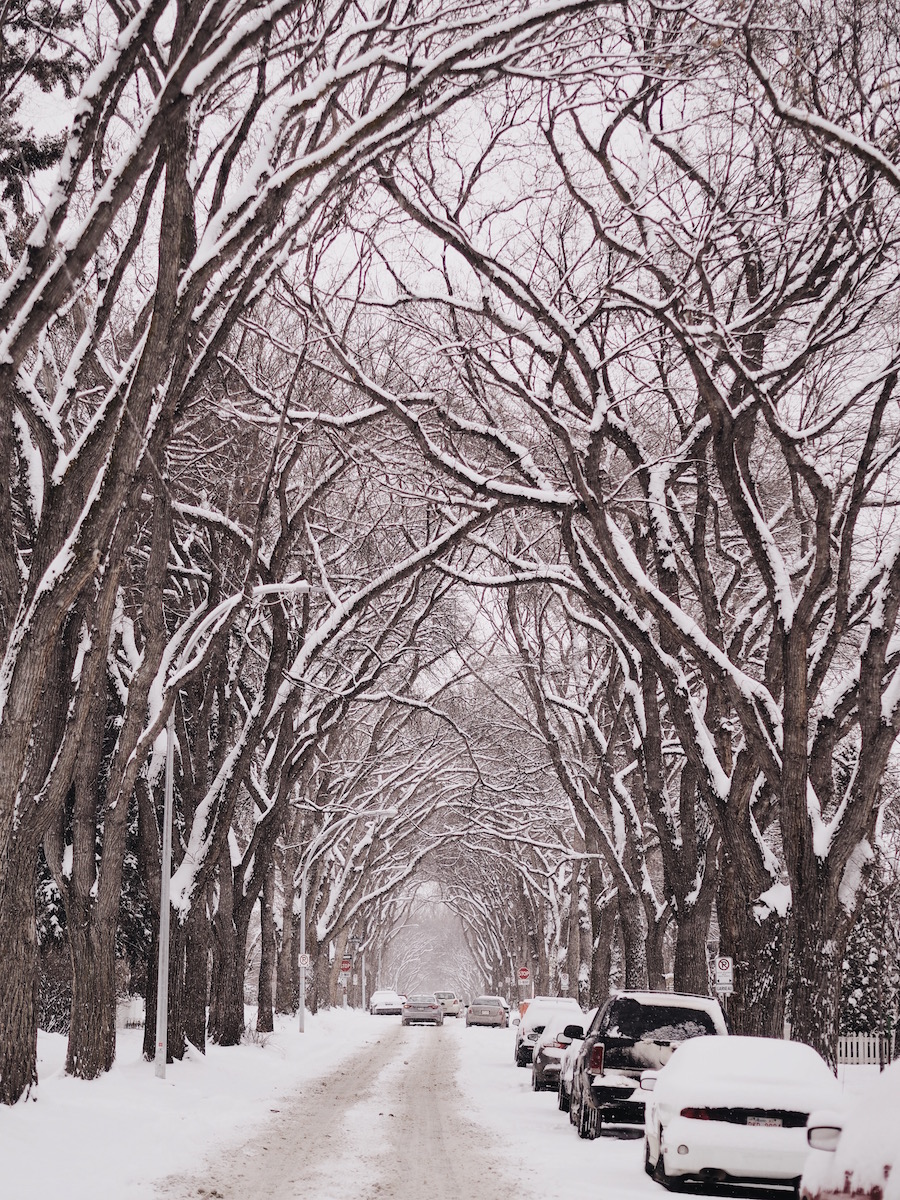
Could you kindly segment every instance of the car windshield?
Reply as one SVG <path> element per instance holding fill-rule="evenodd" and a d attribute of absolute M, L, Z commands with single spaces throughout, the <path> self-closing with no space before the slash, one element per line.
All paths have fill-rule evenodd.
<path fill-rule="evenodd" d="M 441 999 L 453 999 L 456 993 L 450 992 L 442 991 L 435 993 L 436 998 Z"/>
<path fill-rule="evenodd" d="M 711 1015 L 703 1010 L 671 1005 L 645 1004 L 634 998 L 623 997 L 615 1001 L 608 1012 L 601 1031 L 607 1037 L 631 1041 L 652 1041 L 671 1042 L 684 1041 L 697 1036 L 716 1034 L 716 1029 Z"/>
<path fill-rule="evenodd" d="M 478 997 L 472 1001 L 473 1005 L 479 1005 L 500 1007 L 501 1003 L 498 997 L 482 996 L 483 997 Z"/>
<path fill-rule="evenodd" d="M 424 994 L 422 995 L 414 995 L 409 997 L 408 1004 L 433 1004 L 436 998 L 434 994 L 428 995 Z"/>

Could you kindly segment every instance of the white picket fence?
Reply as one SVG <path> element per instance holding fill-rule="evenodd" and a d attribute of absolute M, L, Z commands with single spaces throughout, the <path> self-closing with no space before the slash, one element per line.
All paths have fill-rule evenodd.
<path fill-rule="evenodd" d="M 842 1064 L 855 1065 L 884 1065 L 892 1061 L 894 1055 L 891 1037 L 871 1034 L 855 1034 L 840 1037 L 838 1041 L 838 1062 Z"/>

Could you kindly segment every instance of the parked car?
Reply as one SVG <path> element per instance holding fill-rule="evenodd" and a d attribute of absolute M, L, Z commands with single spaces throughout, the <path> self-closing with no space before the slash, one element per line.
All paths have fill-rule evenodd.
<path fill-rule="evenodd" d="M 491 1026 L 505 1028 L 508 1023 L 508 1013 L 500 997 L 494 996 L 481 996 L 473 999 L 466 1012 L 466 1026 L 478 1025 Z"/>
<path fill-rule="evenodd" d="M 571 1013 L 571 1022 L 581 1021 L 584 1015 L 577 1001 L 570 997 L 553 997 L 539 996 L 531 999 L 517 1026 L 514 1053 L 514 1060 L 520 1068 L 531 1064 L 534 1045 L 550 1017 L 560 1013 L 564 1016 Z"/>
<path fill-rule="evenodd" d="M 844 1200 L 851 1195 L 855 1200 L 900 1200 L 900 1059 L 884 1070 L 861 1097 L 844 1112 L 837 1110 L 830 1113 L 820 1111 L 811 1113 L 807 1134 L 810 1147 L 800 1186 L 800 1200 Z"/>
<path fill-rule="evenodd" d="M 584 1028 L 588 1028 L 598 1012 L 597 1007 L 590 1009 L 585 1019 L 583 1028 L 577 1025 L 566 1026 L 563 1032 L 571 1038 L 570 1043 L 563 1052 L 560 1061 L 560 1070 L 558 1088 L 558 1107 L 561 1112 L 568 1113 L 570 1106 L 572 1077 L 575 1063 L 584 1034 Z"/>
<path fill-rule="evenodd" d="M 590 1139 L 598 1136 L 604 1125 L 631 1130 L 637 1135 L 644 1131 L 644 1096 L 639 1087 L 640 1077 L 645 1070 L 659 1070 L 668 1060 L 676 1047 L 694 1037 L 728 1034 L 725 1018 L 717 1001 L 708 997 L 667 992 L 632 991 L 613 994 L 600 1008 L 579 1048 L 573 1068 L 569 1116 L 580 1137 Z"/>
<path fill-rule="evenodd" d="M 685 1043 L 659 1072 L 645 1071 L 640 1083 L 646 1095 L 645 1136 L 645 1168 L 658 1182 L 673 1189 L 688 1181 L 710 1184 L 798 1184 L 808 1152 L 807 1125 L 811 1111 L 820 1105 L 840 1105 L 842 1091 L 830 1068 L 816 1051 L 802 1043 L 763 1037 L 732 1036 L 722 1040 L 699 1036 Z"/>
<path fill-rule="evenodd" d="M 402 1022 L 404 1026 L 417 1023 L 429 1023 L 439 1026 L 443 1024 L 444 1017 L 440 1002 L 434 993 L 412 995 L 404 1000 L 401 1011 Z"/>
<path fill-rule="evenodd" d="M 561 1061 L 564 1053 L 573 1042 L 574 1038 L 583 1036 L 583 1025 L 572 1022 L 571 1013 L 567 1011 L 548 1018 L 543 1031 L 535 1042 L 532 1055 L 532 1087 L 534 1091 L 557 1090 L 560 1082 Z"/>
<path fill-rule="evenodd" d="M 378 990 L 373 993 L 369 1002 L 369 1012 L 374 1015 L 399 1015 L 402 1009 L 403 997 L 395 991 L 389 990 Z"/>
<path fill-rule="evenodd" d="M 459 1017 L 463 1007 L 462 1002 L 454 991 L 436 991 L 435 995 L 441 1005 L 444 1017 L 450 1016 Z"/>

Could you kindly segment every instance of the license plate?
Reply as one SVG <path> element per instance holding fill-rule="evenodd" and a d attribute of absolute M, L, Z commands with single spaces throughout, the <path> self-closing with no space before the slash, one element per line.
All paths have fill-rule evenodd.
<path fill-rule="evenodd" d="M 481 1015 L 491 1015 L 491 1010 L 489 1009 L 481 1009 L 480 1011 Z"/>
<path fill-rule="evenodd" d="M 747 1116 L 747 1126 L 770 1127 L 781 1127 L 783 1123 L 782 1119 L 775 1117 L 753 1116 Z"/>

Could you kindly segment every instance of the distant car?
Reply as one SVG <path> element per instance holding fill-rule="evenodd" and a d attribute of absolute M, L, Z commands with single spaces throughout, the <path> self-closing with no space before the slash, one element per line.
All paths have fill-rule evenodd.
<path fill-rule="evenodd" d="M 518 1067 L 529 1066 L 532 1060 L 534 1045 L 544 1029 L 548 1019 L 559 1014 L 564 1016 L 571 1014 L 571 1022 L 580 1022 L 583 1018 L 583 1013 L 576 999 L 569 997 L 555 997 L 537 996 L 529 1001 L 517 1027 L 514 1051 L 514 1059 Z"/>
<path fill-rule="evenodd" d="M 849 1105 L 846 1112 L 812 1112 L 806 1133 L 811 1149 L 806 1161 L 800 1187 L 801 1200 L 887 1200 L 900 1200 L 900 1059 L 886 1068 L 855 1103 Z"/>
<path fill-rule="evenodd" d="M 494 996 L 480 996 L 473 999 L 466 1012 L 466 1026 L 480 1025 L 504 1028 L 508 1025 L 508 1013 L 500 997 Z"/>
<path fill-rule="evenodd" d="M 599 1136 L 604 1125 L 641 1134 L 644 1126 L 644 1093 L 639 1090 L 639 1080 L 644 1070 L 658 1070 L 666 1063 L 676 1047 L 694 1037 L 710 1035 L 727 1035 L 726 1021 L 718 1002 L 708 997 L 667 992 L 631 991 L 615 993 L 601 1006 L 579 1047 L 573 1068 L 569 1116 L 580 1137 L 590 1139 Z"/>
<path fill-rule="evenodd" d="M 576 1038 L 583 1037 L 583 1025 L 572 1022 L 570 1011 L 548 1018 L 543 1031 L 535 1042 L 532 1055 L 532 1087 L 533 1091 L 558 1090 L 560 1081 L 561 1061 L 564 1053 Z"/>
<path fill-rule="evenodd" d="M 399 1015 L 402 1009 L 403 997 L 395 991 L 389 990 L 378 990 L 373 993 L 369 1002 L 369 1012 L 374 1015 Z"/>
<path fill-rule="evenodd" d="M 798 1184 L 808 1153 L 807 1124 L 811 1111 L 820 1105 L 840 1105 L 842 1091 L 830 1068 L 816 1051 L 804 1044 L 774 1038 L 733 1036 L 723 1038 L 697 1037 L 683 1044 L 659 1072 L 645 1071 L 640 1084 L 646 1095 L 645 1134 L 645 1168 L 660 1184 L 678 1190 L 687 1182 L 706 1184 Z"/>
<path fill-rule="evenodd" d="M 570 1108 L 571 1086 L 575 1061 L 584 1035 L 583 1028 L 580 1035 L 574 1032 L 579 1026 L 565 1027 L 563 1032 L 571 1035 L 571 1041 L 561 1055 L 558 1089 L 558 1107 L 561 1112 L 568 1113 Z M 595 1007 L 588 1011 L 584 1021 L 584 1028 L 588 1028 L 599 1010 Z"/>
<path fill-rule="evenodd" d="M 401 1011 L 402 1026 L 419 1023 L 429 1023 L 439 1026 L 443 1024 L 443 1013 L 440 1002 L 434 993 L 413 995 L 404 1000 Z"/>
<path fill-rule="evenodd" d="M 459 1017 L 463 1007 L 462 1002 L 454 991 L 438 991 L 434 993 L 440 1003 L 444 1016 L 448 1016 Z"/>

